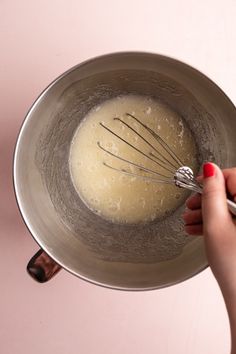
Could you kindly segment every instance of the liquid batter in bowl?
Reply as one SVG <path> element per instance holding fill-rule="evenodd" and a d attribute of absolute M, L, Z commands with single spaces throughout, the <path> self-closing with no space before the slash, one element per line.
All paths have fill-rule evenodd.
<path fill-rule="evenodd" d="M 196 173 L 197 163 L 197 149 L 191 132 L 182 118 L 167 106 L 147 96 L 125 95 L 108 100 L 95 107 L 88 113 L 79 126 L 72 141 L 70 152 L 70 171 L 73 183 L 81 199 L 92 211 L 113 222 L 124 223 L 146 223 L 165 216 L 182 204 L 188 192 L 172 185 L 155 183 L 141 178 L 126 175 L 111 169 L 104 165 L 104 162 L 116 168 L 125 168 L 135 173 L 144 174 L 132 166 L 111 156 L 98 147 L 98 142 L 109 151 L 131 161 L 171 177 L 172 175 L 104 129 L 99 123 L 103 123 L 132 144 L 148 154 L 151 152 L 150 147 L 139 137 L 123 124 L 113 118 L 118 117 L 127 122 L 159 150 L 162 154 L 166 154 L 152 136 L 126 114 L 127 112 L 132 114 L 153 130 L 158 133 L 171 148 L 184 164 L 190 166 Z"/>

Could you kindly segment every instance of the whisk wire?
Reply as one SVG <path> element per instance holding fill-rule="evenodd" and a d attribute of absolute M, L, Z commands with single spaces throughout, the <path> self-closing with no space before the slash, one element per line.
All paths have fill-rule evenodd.
<path fill-rule="evenodd" d="M 137 167 L 140 171 L 142 171 L 157 175 L 163 177 L 167 179 L 169 179 L 169 177 L 157 172 L 143 166 L 139 164 L 137 164 L 133 162 L 115 154 L 103 147 L 100 143 L 101 142 L 97 142 L 98 147 L 110 155 L 133 166 Z M 104 165 L 114 170 L 125 172 L 127 174 L 138 177 L 137 176 L 137 175 L 122 168 L 123 169 L 116 168 L 104 162 L 103 163 Z M 148 176 L 141 176 L 143 177 L 147 177 L 148 179 Z"/>
<path fill-rule="evenodd" d="M 126 115 L 131 117 L 144 127 L 160 144 L 166 151 L 172 159 L 174 159 L 179 166 L 179 167 L 184 165 L 184 164 L 174 152 L 166 143 L 158 134 L 146 125 L 143 123 L 137 118 L 133 115 L 129 113 L 126 113 Z"/>
<path fill-rule="evenodd" d="M 126 113 L 126 115 L 132 118 L 147 130 L 156 140 L 170 157 L 174 160 L 177 165 L 177 167 L 165 157 L 150 143 L 128 124 L 119 118 L 114 118 L 124 124 L 136 134 L 166 161 L 169 167 L 163 166 L 164 161 L 151 152 L 148 155 L 127 141 L 112 130 L 100 122 L 101 126 L 136 151 L 163 168 L 167 171 L 171 172 L 171 176 L 169 177 L 146 167 L 131 161 L 120 156 L 103 147 L 99 141 L 97 143 L 98 147 L 115 158 L 135 167 L 140 171 L 146 172 L 154 176 L 159 176 L 157 177 L 142 175 L 129 171 L 123 168 L 117 168 L 110 165 L 105 162 L 102 163 L 107 167 L 130 176 L 137 177 L 157 183 L 171 184 L 183 188 L 202 194 L 202 187 L 195 178 L 193 174 L 193 171 L 182 162 L 175 153 L 156 132 L 151 129 L 130 113 Z M 236 204 L 227 199 L 228 210 L 233 214 L 236 215 Z"/>
<path fill-rule="evenodd" d="M 100 122 L 99 124 L 108 131 L 122 141 L 129 146 L 135 150 L 139 153 L 141 154 L 151 161 L 160 166 L 166 170 L 172 173 L 173 173 L 173 170 L 171 170 L 163 164 L 157 161 L 153 158 L 148 155 L 126 140 L 102 123 Z M 118 158 L 123 159 L 118 155 L 114 155 Z"/>
<path fill-rule="evenodd" d="M 149 146 L 163 158 L 163 160 L 160 158 L 156 156 L 151 152 L 149 154 L 156 159 L 161 163 L 164 164 L 166 163 L 170 165 L 170 168 L 173 167 L 175 172 L 176 170 L 179 166 L 177 166 L 175 165 L 164 156 L 163 156 L 161 152 L 159 151 L 146 139 L 137 131 L 127 123 L 123 120 L 117 117 L 115 117 L 114 120 L 117 120 L 126 126 L 138 136 Z M 160 165 L 164 168 L 167 168 L 162 166 L 164 165 Z M 140 124 L 142 123 L 140 122 L 139 122 Z M 133 119 L 133 116 L 132 117 Z"/>
<path fill-rule="evenodd" d="M 190 168 L 185 168 L 183 163 L 173 151 L 157 133 L 147 126 L 132 114 L 126 112 L 126 115 L 132 118 L 144 128 L 148 133 L 152 135 L 155 139 L 162 147 L 168 156 L 172 158 L 173 162 L 172 162 L 167 158 L 152 144 L 136 130 L 126 122 L 118 117 L 113 118 L 124 125 L 138 136 L 150 147 L 157 153 L 161 156 L 161 158 L 156 156 L 152 151 L 148 153 L 144 152 L 134 145 L 132 144 L 103 123 L 102 122 L 98 123 L 106 130 L 114 136 L 139 153 L 154 163 L 161 167 L 166 171 L 170 172 L 172 176 L 167 176 L 162 173 L 155 171 L 140 164 L 138 164 L 110 151 L 110 150 L 106 148 L 98 141 L 97 143 L 98 147 L 108 154 L 117 159 L 126 163 L 130 166 L 134 166 L 140 171 L 146 172 L 153 175 L 158 176 L 158 178 L 156 177 L 145 175 L 141 175 L 132 171 L 130 171 L 124 168 L 119 168 L 112 166 L 105 162 L 102 163 L 107 167 L 114 170 L 119 171 L 128 175 L 141 178 L 148 180 L 154 181 L 154 180 L 158 183 L 166 183 L 175 184 L 176 186 L 183 187 L 186 183 L 191 184 L 198 185 L 198 182 L 194 178 L 193 174 Z"/>
<path fill-rule="evenodd" d="M 132 177 L 137 177 L 143 179 L 143 180 L 152 181 L 156 183 L 165 184 L 169 184 L 173 185 L 175 183 L 174 179 L 171 180 L 170 178 L 166 179 L 162 179 L 154 177 L 143 175 L 138 175 L 129 171 L 126 170 L 122 168 L 123 169 L 116 168 L 111 166 L 104 162 L 103 164 L 107 167 L 112 169 L 113 170 L 120 172 L 121 172 L 124 174 L 128 175 Z M 150 173 L 151 173 L 151 171 L 149 171 Z M 145 170 L 147 170 L 146 168 Z M 152 174 L 153 172 L 152 170 Z M 157 174 L 156 172 L 155 174 Z"/>

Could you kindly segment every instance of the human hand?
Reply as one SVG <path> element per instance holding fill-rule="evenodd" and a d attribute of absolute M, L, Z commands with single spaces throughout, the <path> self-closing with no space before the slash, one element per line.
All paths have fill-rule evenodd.
<path fill-rule="evenodd" d="M 236 226 L 235 221 L 228 210 L 226 202 L 226 192 L 236 201 L 236 168 L 221 170 L 214 164 L 208 163 L 203 166 L 204 175 L 201 179 L 203 186 L 203 192 L 202 196 L 198 194 L 194 195 L 188 199 L 186 203 L 187 209 L 183 216 L 185 223 L 185 229 L 188 234 L 193 235 L 204 235 L 204 239 L 206 248 L 206 252 L 209 264 L 219 284 L 226 301 L 230 301 L 231 297 L 236 297 Z"/>

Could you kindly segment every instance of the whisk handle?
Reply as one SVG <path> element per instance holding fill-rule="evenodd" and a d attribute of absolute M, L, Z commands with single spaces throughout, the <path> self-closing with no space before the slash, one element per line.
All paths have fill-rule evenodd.
<path fill-rule="evenodd" d="M 227 202 L 228 208 L 231 213 L 236 216 L 236 203 L 232 202 L 231 200 L 227 199 Z"/>
<path fill-rule="evenodd" d="M 191 171 L 189 168 L 190 167 L 183 166 L 177 170 L 177 172 L 175 175 L 175 185 L 178 187 L 188 189 L 192 191 L 192 192 L 196 192 L 202 194 L 202 186 L 194 181 L 190 179 L 186 173 L 187 168 L 188 169 Z M 232 202 L 231 200 L 227 199 L 227 205 L 229 210 L 232 214 L 236 216 L 236 203 Z"/>
<path fill-rule="evenodd" d="M 235 203 L 232 201 L 228 199 L 227 198 L 227 203 L 228 209 L 235 217 L 236 215 L 236 203 Z M 199 188 L 198 193 L 202 194 L 202 190 L 200 189 Z"/>
<path fill-rule="evenodd" d="M 232 201 L 228 199 L 227 198 L 227 203 L 228 209 L 235 217 L 236 215 L 236 203 L 235 203 Z M 197 191 L 195 188 L 195 192 L 196 191 L 201 194 L 202 194 L 202 188 L 198 188 Z"/>
<path fill-rule="evenodd" d="M 183 183 L 180 181 L 176 182 L 178 183 L 175 182 L 176 185 L 183 188 L 188 189 L 195 192 L 202 194 L 202 187 L 199 185 L 189 184 Z M 235 217 L 236 215 L 236 203 L 228 199 L 227 198 L 227 203 L 228 209 Z"/>

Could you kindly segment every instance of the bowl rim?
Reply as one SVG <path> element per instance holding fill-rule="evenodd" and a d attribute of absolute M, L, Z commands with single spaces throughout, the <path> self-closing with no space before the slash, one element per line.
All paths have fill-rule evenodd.
<path fill-rule="evenodd" d="M 236 111 L 234 104 L 220 87 L 202 72 L 187 63 L 170 56 L 148 51 L 118 51 L 104 54 L 89 58 L 73 66 L 58 76 L 47 85 L 45 89 L 41 91 L 41 92 L 31 105 L 25 116 L 19 129 L 14 149 L 13 156 L 12 176 L 13 188 L 17 205 L 23 220 L 30 234 L 40 247 L 57 263 L 65 270 L 83 280 L 95 285 L 115 290 L 130 291 L 147 291 L 166 288 L 183 282 L 195 276 L 208 268 L 209 264 L 207 262 L 201 266 L 193 273 L 178 280 L 161 285 L 146 287 L 133 287 L 119 286 L 100 282 L 85 276 L 78 273 L 62 262 L 54 255 L 41 243 L 40 238 L 33 229 L 24 211 L 19 192 L 19 185 L 16 177 L 18 153 L 21 142 L 21 139 L 23 132 L 29 121 L 32 113 L 37 106 L 54 85 L 69 74 L 79 68 L 98 60 L 101 60 L 105 58 L 131 55 L 134 56 L 146 56 L 160 58 L 185 67 L 199 77 L 205 80 L 215 88 L 215 89 L 227 102 Z"/>

